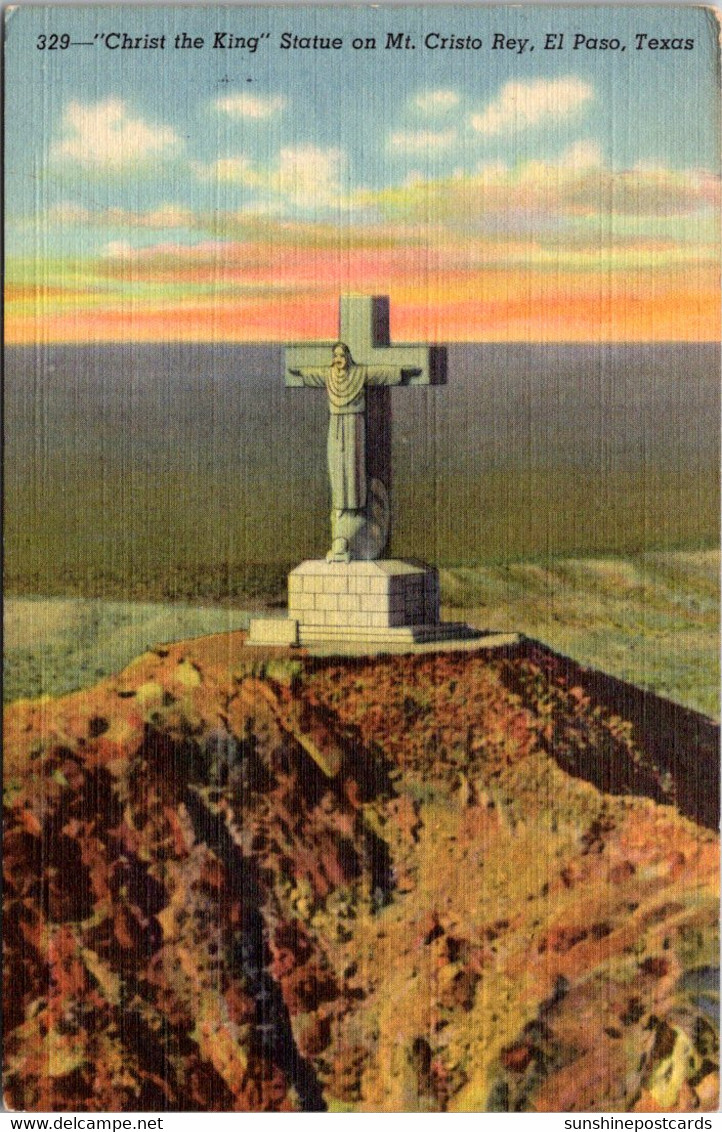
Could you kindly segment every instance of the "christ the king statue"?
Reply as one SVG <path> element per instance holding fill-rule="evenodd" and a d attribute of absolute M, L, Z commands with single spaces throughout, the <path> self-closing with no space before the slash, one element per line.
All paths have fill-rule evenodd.
<path fill-rule="evenodd" d="M 354 541 L 367 519 L 366 422 L 366 387 L 401 385 L 422 372 L 419 367 L 383 366 L 356 364 L 346 343 L 338 342 L 333 346 L 331 364 L 324 367 L 303 367 L 288 371 L 293 375 L 300 376 L 306 386 L 325 387 L 328 395 L 329 417 L 327 456 L 331 493 L 332 519 L 332 545 L 326 557 L 330 561 L 349 562 L 352 557 Z"/>
<path fill-rule="evenodd" d="M 439 347 L 393 347 L 389 345 L 388 299 L 384 297 L 344 296 L 341 301 L 341 335 L 352 340 L 352 347 L 342 340 L 323 348 L 320 344 L 287 348 L 287 384 L 326 388 L 329 411 L 327 456 L 331 493 L 331 547 L 326 557 L 328 561 L 337 562 L 378 558 L 388 543 L 390 515 L 388 492 L 390 473 L 390 452 L 380 451 L 390 443 L 390 404 L 386 400 L 376 414 L 378 425 L 372 436 L 366 426 L 370 399 L 384 391 L 378 388 L 411 384 L 442 384 L 445 379 L 445 351 Z M 357 362 L 352 355 L 352 348 L 364 351 L 364 362 Z M 402 364 L 387 364 L 389 355 Z M 310 365 L 296 364 L 305 360 L 316 362 Z M 319 349 L 326 353 L 320 365 Z M 369 460 L 377 466 L 369 473 Z"/>

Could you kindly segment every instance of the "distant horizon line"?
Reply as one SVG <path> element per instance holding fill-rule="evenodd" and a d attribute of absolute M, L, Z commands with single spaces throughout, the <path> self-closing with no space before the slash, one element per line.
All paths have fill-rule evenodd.
<path fill-rule="evenodd" d="M 293 342 L 276 339 L 177 338 L 151 339 L 104 339 L 90 340 L 52 339 L 24 341 L 4 341 L 4 349 L 31 349 L 35 350 L 56 346 L 84 348 L 138 346 L 160 347 L 197 346 L 272 347 L 282 349 L 300 342 L 319 345 L 332 344 L 338 340 L 338 335 L 331 335 L 327 338 L 293 339 Z M 712 338 L 681 338 L 607 339 L 599 341 L 587 339 L 537 339 L 515 338 L 433 339 L 424 344 L 439 346 L 582 346 L 587 347 L 634 346 L 715 346 L 722 349 L 722 337 Z M 390 347 L 408 345 L 404 340 L 392 342 Z"/>

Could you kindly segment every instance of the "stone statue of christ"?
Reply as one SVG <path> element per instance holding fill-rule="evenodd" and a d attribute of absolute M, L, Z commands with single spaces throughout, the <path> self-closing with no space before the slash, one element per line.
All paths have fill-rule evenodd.
<path fill-rule="evenodd" d="M 337 342 L 332 348 L 332 360 L 329 366 L 290 369 L 290 373 L 302 378 L 304 386 L 326 387 L 329 406 L 329 422 L 327 454 L 332 506 L 331 522 L 332 532 L 332 545 L 326 557 L 330 561 L 347 562 L 351 560 L 353 539 L 365 523 L 367 500 L 366 450 L 366 386 L 387 386 L 402 385 L 422 371 L 418 368 L 387 365 L 372 366 L 355 363 L 345 342 Z"/>

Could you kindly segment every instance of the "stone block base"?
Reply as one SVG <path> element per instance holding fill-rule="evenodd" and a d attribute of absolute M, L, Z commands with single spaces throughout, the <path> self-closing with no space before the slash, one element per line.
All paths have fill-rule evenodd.
<path fill-rule="evenodd" d="M 434 568 L 398 560 L 358 561 L 343 563 L 309 560 L 296 567 L 289 575 L 288 617 L 298 621 L 300 629 L 317 631 L 321 628 L 350 630 L 355 629 L 373 630 L 438 624 L 440 617 L 440 599 L 438 573 Z"/>
<path fill-rule="evenodd" d="M 361 647 L 366 644 L 370 649 L 477 638 L 480 633 L 459 622 L 441 623 L 438 570 L 427 565 L 397 560 L 339 563 L 308 559 L 289 574 L 288 618 L 261 618 L 252 620 L 247 643 L 251 645 L 300 646 L 332 645 Z"/>

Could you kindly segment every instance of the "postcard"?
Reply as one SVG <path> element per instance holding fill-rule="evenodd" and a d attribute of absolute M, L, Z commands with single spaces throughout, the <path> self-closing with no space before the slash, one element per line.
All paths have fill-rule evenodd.
<path fill-rule="evenodd" d="M 718 21 L 713 9 L 689 5 L 19 6 L 5 12 L 5 352 L 4 1099 L 10 1110 L 34 1112 L 687 1113 L 698 1128 L 719 1103 L 719 667 L 720 111 Z"/>

